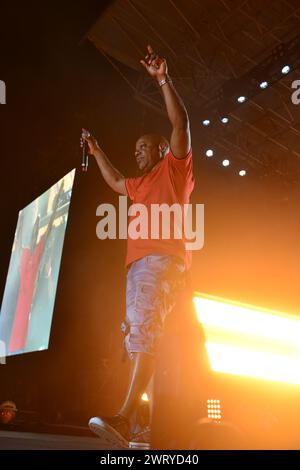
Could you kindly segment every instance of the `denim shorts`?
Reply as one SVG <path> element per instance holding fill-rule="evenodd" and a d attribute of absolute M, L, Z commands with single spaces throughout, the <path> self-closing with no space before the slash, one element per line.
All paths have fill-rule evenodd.
<path fill-rule="evenodd" d="M 154 355 L 158 342 L 163 330 L 163 326 L 166 315 L 170 313 L 176 302 L 176 298 L 179 292 L 185 288 L 185 275 L 186 271 L 184 261 L 177 256 L 154 254 L 142 258 L 132 263 L 127 273 L 126 296 L 126 317 L 124 322 L 122 323 L 121 328 L 125 336 L 124 341 L 124 345 L 131 360 L 134 352 L 142 352 Z"/>

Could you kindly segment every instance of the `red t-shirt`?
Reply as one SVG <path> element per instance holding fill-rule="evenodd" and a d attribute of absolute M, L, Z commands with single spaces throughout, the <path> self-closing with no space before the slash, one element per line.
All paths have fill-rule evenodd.
<path fill-rule="evenodd" d="M 194 187 L 194 181 L 192 163 L 192 149 L 184 159 L 175 158 L 171 151 L 148 173 L 140 177 L 132 178 L 125 178 L 125 184 L 129 198 L 136 204 L 143 204 L 148 209 L 148 238 L 139 238 L 135 239 L 131 238 L 129 232 L 127 240 L 127 249 L 126 266 L 135 261 L 145 256 L 153 254 L 166 254 L 178 256 L 184 260 L 187 268 L 191 266 L 191 252 L 185 249 L 184 229 L 182 224 L 182 238 L 178 239 L 174 238 L 174 220 L 171 216 L 171 222 L 170 239 L 162 239 L 162 225 L 160 220 L 159 238 L 155 239 L 151 238 L 151 224 L 150 217 L 152 204 L 167 204 L 170 206 L 176 203 L 180 204 L 183 214 L 183 205 L 189 203 L 190 196 Z M 130 217 L 129 224 L 135 217 L 139 217 L 139 214 Z"/>
<path fill-rule="evenodd" d="M 9 344 L 9 351 L 14 352 L 25 348 L 27 339 L 30 315 L 34 292 L 41 260 L 44 251 L 46 240 L 46 235 L 44 234 L 34 249 L 35 250 L 31 253 L 31 249 L 26 247 L 22 249 L 20 264 L 20 284 L 12 331 Z"/>

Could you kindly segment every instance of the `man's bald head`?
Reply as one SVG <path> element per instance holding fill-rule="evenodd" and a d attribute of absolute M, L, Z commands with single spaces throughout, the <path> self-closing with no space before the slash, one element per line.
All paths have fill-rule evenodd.
<path fill-rule="evenodd" d="M 145 134 L 137 140 L 136 145 L 135 155 L 137 163 L 139 170 L 143 173 L 147 173 L 168 153 L 169 149 L 169 144 L 166 138 L 163 136 L 155 134 Z"/>

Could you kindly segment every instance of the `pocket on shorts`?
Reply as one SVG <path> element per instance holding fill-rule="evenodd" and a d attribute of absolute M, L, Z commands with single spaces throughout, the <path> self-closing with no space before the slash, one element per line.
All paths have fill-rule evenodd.
<path fill-rule="evenodd" d="M 152 310 L 156 308 L 159 304 L 159 298 L 160 292 L 158 288 L 154 285 L 146 282 L 141 282 L 138 286 L 135 299 L 135 309 L 138 313 L 138 311 Z"/>

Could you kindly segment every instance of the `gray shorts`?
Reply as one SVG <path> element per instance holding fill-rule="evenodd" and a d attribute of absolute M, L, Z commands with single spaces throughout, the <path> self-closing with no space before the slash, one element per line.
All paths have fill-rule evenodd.
<path fill-rule="evenodd" d="M 154 355 L 156 349 L 157 343 L 162 333 L 164 321 L 167 314 L 171 312 L 176 302 L 176 298 L 178 294 L 185 286 L 185 275 L 186 273 L 184 261 L 175 256 L 157 254 L 144 257 L 132 263 L 127 273 L 126 296 L 126 320 L 122 323 L 121 328 L 125 335 L 124 344 L 130 358 L 133 358 L 132 352 L 142 352 Z"/>

